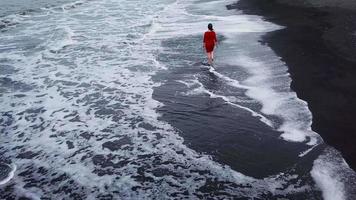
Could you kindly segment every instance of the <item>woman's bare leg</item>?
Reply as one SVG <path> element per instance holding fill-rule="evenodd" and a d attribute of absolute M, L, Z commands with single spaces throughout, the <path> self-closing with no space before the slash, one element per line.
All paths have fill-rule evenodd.
<path fill-rule="evenodd" d="M 208 52 L 207 54 L 208 60 L 208 62 L 211 66 L 212 62 L 212 56 L 211 52 Z"/>

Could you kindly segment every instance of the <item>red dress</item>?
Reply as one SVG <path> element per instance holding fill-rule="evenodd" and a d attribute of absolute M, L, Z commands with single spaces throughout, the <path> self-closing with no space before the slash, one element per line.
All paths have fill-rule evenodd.
<path fill-rule="evenodd" d="M 206 31 L 204 35 L 204 39 L 203 41 L 205 45 L 206 52 L 208 53 L 213 51 L 214 49 L 215 44 L 217 41 L 216 35 L 214 31 Z"/>

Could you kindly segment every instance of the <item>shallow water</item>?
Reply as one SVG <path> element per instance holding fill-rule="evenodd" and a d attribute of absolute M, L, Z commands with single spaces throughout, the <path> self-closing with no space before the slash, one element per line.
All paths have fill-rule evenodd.
<path fill-rule="evenodd" d="M 271 199 L 284 197 L 290 199 L 352 199 L 355 195 L 355 190 L 351 185 L 356 182 L 354 172 L 349 169 L 338 152 L 324 144 L 318 134 L 310 130 L 311 115 L 305 102 L 299 100 L 290 88 L 290 78 L 285 65 L 268 46 L 258 42 L 264 33 L 282 28 L 263 20 L 257 16 L 247 16 L 235 10 L 227 10 L 225 6 L 235 1 L 202 1 L 184 0 L 180 1 L 93 0 L 85 1 L 58 2 L 50 6 L 38 6 L 35 12 L 21 14 L 20 9 L 3 16 L 4 25 L 0 37 L 1 145 L 0 189 L 2 198 L 26 197 L 33 199 L 47 198 L 92 199 L 105 199 L 242 198 Z M 220 43 L 216 52 L 214 69 L 209 69 L 205 64 L 201 36 L 208 21 L 213 23 L 219 36 Z M 338 189 L 331 193 L 327 191 L 330 186 Z"/>

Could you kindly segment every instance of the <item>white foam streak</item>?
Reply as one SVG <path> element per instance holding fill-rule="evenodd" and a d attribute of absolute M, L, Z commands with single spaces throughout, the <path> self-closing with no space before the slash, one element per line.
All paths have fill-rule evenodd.
<path fill-rule="evenodd" d="M 203 84 L 196 79 L 195 80 L 185 81 L 179 81 L 182 83 L 188 86 L 189 87 L 193 87 L 191 86 L 197 85 L 198 86 L 183 94 L 188 95 L 195 95 L 204 93 L 209 95 L 212 98 L 219 98 L 223 100 L 227 103 L 233 106 L 244 110 L 247 111 L 252 114 L 252 116 L 259 118 L 260 121 L 271 127 L 273 127 L 273 123 L 264 116 L 247 107 L 240 105 L 235 102 L 236 98 L 222 95 L 216 94 L 206 89 Z M 217 74 L 219 74 L 219 73 L 215 72 Z M 224 76 L 222 75 L 220 74 L 221 75 L 219 76 Z M 236 82 L 232 82 L 235 83 L 236 85 Z"/>
<path fill-rule="evenodd" d="M 343 159 L 340 159 L 340 155 L 334 149 L 327 148 L 322 155 L 320 155 L 318 159 L 314 161 L 313 170 L 312 168 L 311 174 L 318 187 L 322 190 L 323 198 L 326 200 L 342 200 L 346 199 L 345 190 L 345 184 L 349 184 L 347 182 L 347 178 L 343 176 L 351 177 L 355 177 L 355 172 L 349 169 L 347 165 L 345 165 Z M 345 172 L 349 172 L 346 175 Z"/>
<path fill-rule="evenodd" d="M 231 78 L 220 73 L 215 70 L 214 68 L 210 68 L 209 71 L 218 77 L 225 80 L 229 85 L 237 88 L 246 89 L 251 89 L 251 87 L 245 85 L 241 85 L 239 81 Z"/>

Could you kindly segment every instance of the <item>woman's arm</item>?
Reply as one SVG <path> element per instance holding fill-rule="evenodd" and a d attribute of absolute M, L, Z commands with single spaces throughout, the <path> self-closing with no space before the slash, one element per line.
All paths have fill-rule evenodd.
<path fill-rule="evenodd" d="M 203 48 L 205 48 L 206 38 L 207 40 L 206 36 L 206 33 L 204 33 L 203 40 Z"/>
<path fill-rule="evenodd" d="M 218 43 L 217 37 L 215 32 L 214 31 L 214 35 L 215 39 L 214 37 L 214 42 L 217 47 Z"/>

